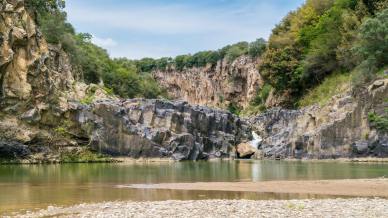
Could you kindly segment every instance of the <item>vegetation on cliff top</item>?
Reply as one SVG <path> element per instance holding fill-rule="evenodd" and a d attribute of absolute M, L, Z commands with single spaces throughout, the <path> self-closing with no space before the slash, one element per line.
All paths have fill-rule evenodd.
<path fill-rule="evenodd" d="M 33 0 L 26 1 L 26 5 L 35 17 L 40 28 L 48 43 L 61 45 L 64 50 L 69 54 L 73 65 L 73 70 L 78 72 L 86 83 L 93 83 L 97 84 L 101 83 L 116 94 L 122 97 L 127 98 L 141 97 L 150 98 L 156 98 L 160 96 L 165 96 L 165 92 L 159 87 L 154 79 L 147 73 L 143 73 L 141 66 L 133 62 L 123 62 L 122 60 L 111 59 L 108 54 L 107 51 L 93 44 L 91 41 L 92 35 L 83 33 L 76 33 L 72 25 L 68 23 L 66 13 L 62 10 L 65 6 L 65 0 Z"/>
<path fill-rule="evenodd" d="M 260 69 L 265 79 L 274 89 L 277 94 L 287 96 L 288 101 L 284 105 L 297 106 L 298 100 L 310 90 L 324 82 L 327 77 L 335 73 L 339 75 L 343 72 L 349 72 L 354 71 L 352 80 L 355 86 L 363 83 L 373 78 L 378 69 L 388 63 L 388 38 L 388 0 L 307 0 L 305 4 L 297 10 L 290 13 L 274 28 L 269 40 L 268 47 L 262 58 Z M 333 85 L 331 89 L 337 89 Z"/>
<path fill-rule="evenodd" d="M 266 40 L 260 38 L 255 41 L 250 43 L 246 42 L 239 42 L 235 44 L 228 45 L 218 50 L 214 51 L 201 51 L 194 54 L 179 55 L 174 58 L 170 57 L 165 57 L 158 59 L 148 58 L 144 58 L 140 60 L 130 60 L 123 58 L 119 60 L 129 63 L 134 63 L 138 68 L 140 72 L 150 72 L 154 70 L 165 70 L 169 67 L 175 67 L 176 70 L 181 71 L 186 68 L 199 67 L 203 67 L 209 64 L 214 65 L 219 61 L 224 59 L 229 62 L 232 62 L 239 57 L 243 55 L 247 55 L 253 58 L 257 58 L 265 51 L 266 47 Z"/>

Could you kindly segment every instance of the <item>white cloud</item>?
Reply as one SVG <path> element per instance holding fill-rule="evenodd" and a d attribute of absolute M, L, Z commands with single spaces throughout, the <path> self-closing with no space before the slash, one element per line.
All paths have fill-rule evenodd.
<path fill-rule="evenodd" d="M 108 48 L 117 46 L 117 42 L 111 38 L 101 38 L 94 35 L 93 34 L 91 42 L 101 47 Z"/>

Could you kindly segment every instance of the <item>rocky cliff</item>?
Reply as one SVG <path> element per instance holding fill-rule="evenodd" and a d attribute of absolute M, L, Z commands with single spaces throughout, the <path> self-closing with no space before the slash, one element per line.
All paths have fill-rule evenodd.
<path fill-rule="evenodd" d="M 333 97 L 331 101 L 324 107 L 315 106 L 304 108 L 300 110 L 273 109 L 257 117 L 252 117 L 249 121 L 253 129 L 259 133 L 264 139 L 259 151 L 263 158 L 327 158 L 350 157 L 362 157 L 367 156 L 384 157 L 388 156 L 388 133 L 383 131 L 378 131 L 368 120 L 368 113 L 373 112 L 377 114 L 384 115 L 388 107 L 388 79 L 381 79 L 366 87 L 353 93 L 349 91 L 340 95 Z"/>
<path fill-rule="evenodd" d="M 90 137 L 90 146 L 101 153 L 113 156 L 123 156 L 135 158 L 143 157 L 148 158 L 152 157 L 157 158 L 172 158 L 175 160 L 195 160 L 227 157 L 234 152 L 234 146 L 244 140 L 249 139 L 249 127 L 237 117 L 228 112 L 206 108 L 208 107 L 192 106 L 185 102 L 178 101 L 174 102 L 159 100 L 154 100 L 132 99 L 134 100 L 116 101 L 112 100 L 98 101 L 88 106 L 82 106 L 76 110 L 75 120 L 80 124 L 80 128 L 85 130 L 86 137 Z"/>
<path fill-rule="evenodd" d="M 42 36 L 37 27 L 34 20 L 28 13 L 24 7 L 24 1 L 6 1 L 2 0 L 0 4 L 1 9 L 0 28 L 0 36 L 1 40 L 0 51 L 0 94 L 1 102 L 0 107 L 2 114 L 2 120 L 0 128 L 1 138 L 10 139 L 16 139 L 22 142 L 27 142 L 33 140 L 38 133 L 31 131 L 16 131 L 24 128 L 24 124 L 36 123 L 42 120 L 48 121 L 54 117 L 58 117 L 65 106 L 67 99 L 64 98 L 67 92 L 71 91 L 74 81 L 67 55 L 58 47 L 48 45 Z M 20 135 L 18 132 L 24 132 Z M 52 102 L 56 104 L 49 104 Z"/>
<path fill-rule="evenodd" d="M 68 146 L 75 146 L 79 144 L 78 138 L 64 137 L 57 131 L 62 124 L 68 120 L 70 101 L 80 101 L 92 92 L 104 96 L 100 89 L 94 89 L 76 80 L 78 75 L 74 73 L 68 55 L 62 50 L 60 46 L 50 45 L 46 42 L 34 19 L 25 8 L 24 1 L 0 0 L 1 13 L 0 20 L 0 157 L 24 157 L 32 153 L 41 153 L 41 159 L 46 159 L 45 155 L 57 152 L 50 152 L 53 148 L 57 149 Z"/>
<path fill-rule="evenodd" d="M 205 67 L 200 67 L 186 68 L 181 71 L 176 70 L 173 66 L 164 71 L 157 70 L 153 74 L 156 79 L 162 87 L 166 88 L 171 97 L 175 99 L 179 99 L 187 101 L 191 104 L 195 104 L 221 108 L 225 108 L 231 103 L 241 107 L 246 107 L 255 95 L 258 89 L 263 83 L 262 77 L 257 69 L 258 60 L 254 60 L 248 56 L 242 56 L 230 63 L 226 59 L 218 61 L 216 65 L 209 64 Z"/>

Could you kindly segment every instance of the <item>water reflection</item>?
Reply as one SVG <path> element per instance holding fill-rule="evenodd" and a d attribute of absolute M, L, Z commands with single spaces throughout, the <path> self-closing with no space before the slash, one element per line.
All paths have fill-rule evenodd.
<path fill-rule="evenodd" d="M 365 178 L 376 178 L 388 175 L 388 164 L 329 163 L 264 161 L 222 161 L 217 162 L 150 163 L 146 164 L 76 164 L 54 165 L 12 165 L 0 166 L 0 211 L 4 212 L 22 208 L 41 208 L 52 204 L 65 205 L 87 202 L 95 202 L 121 200 L 161 200 L 176 199 L 180 200 L 221 198 L 230 199 L 279 199 L 328 197 L 326 196 L 289 194 L 206 191 L 163 190 L 141 189 L 118 189 L 117 185 L 130 184 L 177 183 L 186 182 L 222 182 L 245 181 L 286 180 L 346 179 Z"/>

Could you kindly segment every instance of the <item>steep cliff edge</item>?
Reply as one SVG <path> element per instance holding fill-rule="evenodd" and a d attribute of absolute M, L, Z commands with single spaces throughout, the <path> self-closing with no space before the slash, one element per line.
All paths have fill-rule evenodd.
<path fill-rule="evenodd" d="M 173 66 L 164 71 L 156 70 L 153 74 L 156 79 L 162 87 L 166 88 L 171 97 L 175 99 L 179 99 L 187 101 L 191 104 L 197 104 L 221 108 L 225 108 L 231 104 L 241 107 L 246 107 L 255 96 L 258 89 L 263 83 L 262 78 L 256 67 L 259 61 L 248 56 L 242 56 L 230 63 L 225 59 L 218 61 L 216 65 L 209 64 L 205 67 L 199 67 L 185 68 L 181 71 L 174 68 Z"/>
<path fill-rule="evenodd" d="M 0 139 L 0 158 L 22 158 L 33 153 L 42 153 L 41 159 L 49 159 L 46 155 L 58 153 L 57 151 L 64 147 L 82 144 L 82 140 L 75 137 L 64 137 L 59 128 L 68 120 L 70 101 L 80 101 L 92 92 L 102 97 L 106 97 L 105 93 L 101 90 L 77 81 L 78 75 L 74 74 L 68 55 L 58 46 L 47 44 L 34 19 L 25 8 L 24 1 L 11 1 L 1 0 L 0 5 L 1 12 L 0 21 Z M 55 148 L 55 152 L 50 151 Z"/>

